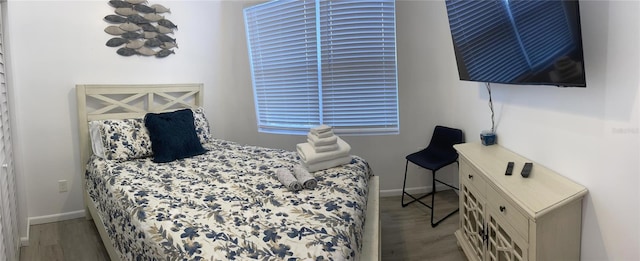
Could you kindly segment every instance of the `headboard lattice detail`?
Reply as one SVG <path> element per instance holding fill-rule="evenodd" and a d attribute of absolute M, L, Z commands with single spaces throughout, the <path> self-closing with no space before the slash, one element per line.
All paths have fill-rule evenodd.
<path fill-rule="evenodd" d="M 88 121 L 102 119 L 113 119 L 142 117 L 149 112 L 160 112 L 174 110 L 184 108 L 193 108 L 201 106 L 201 89 L 196 89 L 178 90 L 154 89 L 140 90 L 136 93 L 120 92 L 115 92 L 112 90 L 108 92 L 98 89 L 91 88 L 87 89 L 85 85 L 83 98 L 85 103 L 85 108 Z"/>

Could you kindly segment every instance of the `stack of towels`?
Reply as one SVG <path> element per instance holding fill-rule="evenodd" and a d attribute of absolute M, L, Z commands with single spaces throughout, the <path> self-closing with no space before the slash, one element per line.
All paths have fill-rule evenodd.
<path fill-rule="evenodd" d="M 304 189 L 314 189 L 317 185 L 317 180 L 303 167 L 298 165 L 293 168 L 293 175 L 290 170 L 286 168 L 280 168 L 276 169 L 276 173 L 277 179 L 291 191 L 295 192 Z"/>
<path fill-rule="evenodd" d="M 350 145 L 334 134 L 332 127 L 325 125 L 321 125 L 311 129 L 308 134 L 306 143 L 297 144 L 297 152 L 300 158 L 302 164 L 309 172 L 313 172 L 338 166 L 351 162 L 350 149 Z"/>

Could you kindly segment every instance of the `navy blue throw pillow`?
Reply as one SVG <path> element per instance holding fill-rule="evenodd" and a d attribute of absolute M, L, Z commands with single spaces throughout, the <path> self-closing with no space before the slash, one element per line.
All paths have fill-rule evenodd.
<path fill-rule="evenodd" d="M 151 140 L 151 145 L 154 156 L 153 161 L 157 163 L 163 163 L 194 156 L 202 154 L 206 152 L 199 140 L 195 129 L 193 112 L 189 109 L 185 109 L 164 113 L 147 113 L 144 120 Z"/>

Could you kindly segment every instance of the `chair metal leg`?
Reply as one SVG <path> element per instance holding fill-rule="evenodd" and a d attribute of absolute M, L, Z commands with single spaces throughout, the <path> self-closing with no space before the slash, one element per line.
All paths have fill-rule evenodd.
<path fill-rule="evenodd" d="M 403 186 L 401 202 L 402 207 L 405 207 L 411 203 L 412 203 L 418 200 L 419 199 L 417 199 L 408 193 L 406 191 L 405 193 L 407 174 L 408 167 L 408 163 L 409 161 L 407 159 L 405 166 L 405 171 L 404 175 Z M 404 198 L 405 194 L 413 199 L 412 201 L 405 203 L 404 202 Z"/>
<path fill-rule="evenodd" d="M 435 171 L 432 171 L 432 179 L 431 206 L 431 218 L 430 216 L 431 222 L 431 226 L 434 227 L 435 227 L 434 222 L 434 218 L 435 200 L 435 195 L 437 191 Z M 442 220 L 438 221 L 439 222 Z"/>
<path fill-rule="evenodd" d="M 421 201 L 420 200 L 430 195 L 431 194 L 427 194 L 417 198 L 405 191 L 406 185 L 406 180 L 408 167 L 408 163 L 409 161 L 408 160 L 406 161 L 404 179 L 403 184 L 403 188 L 401 202 L 402 207 L 405 207 L 410 204 L 417 201 L 419 203 L 429 208 L 432 208 L 428 205 L 427 205 Z M 414 200 L 412 200 L 406 203 L 404 203 L 404 196 L 406 195 Z"/>
<path fill-rule="evenodd" d="M 407 172 L 408 164 L 408 160 L 406 160 L 405 170 L 404 175 L 403 185 L 402 192 L 401 203 L 402 207 L 404 207 L 408 205 L 410 203 L 405 204 L 404 201 L 405 190 L 406 184 Z"/>
<path fill-rule="evenodd" d="M 435 202 L 435 195 L 437 192 L 436 181 L 454 189 L 459 190 L 459 188 L 453 186 L 436 179 L 436 172 L 432 170 L 432 191 L 418 198 L 417 198 L 410 194 L 406 192 L 406 182 L 408 166 L 408 159 L 405 166 L 405 171 L 403 183 L 403 187 L 401 201 L 402 207 L 405 207 L 410 204 L 417 201 L 419 203 L 430 209 L 431 209 L 431 213 L 430 222 L 432 227 L 435 227 L 447 218 L 458 212 L 459 208 L 449 213 L 442 218 L 434 222 Z M 431 205 L 428 205 L 420 200 L 428 196 L 431 196 Z M 404 198 L 405 194 L 414 200 L 404 203 Z"/>
<path fill-rule="evenodd" d="M 450 185 L 436 179 L 436 175 L 435 171 L 432 171 L 433 176 L 432 180 L 432 184 L 433 190 L 432 188 L 431 203 L 431 227 L 435 227 L 447 218 L 451 216 L 459 211 L 459 208 L 457 208 L 453 211 L 449 213 L 445 216 L 434 223 L 435 202 L 435 195 L 437 191 L 435 182 L 437 181 L 438 182 L 445 185 L 457 190 L 459 190 L 460 189 Z"/>

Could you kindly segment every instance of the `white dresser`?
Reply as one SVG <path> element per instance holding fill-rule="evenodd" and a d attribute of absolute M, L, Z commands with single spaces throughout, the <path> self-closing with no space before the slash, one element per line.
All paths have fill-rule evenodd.
<path fill-rule="evenodd" d="M 520 174 L 525 162 L 531 161 L 498 145 L 484 146 L 478 143 L 467 143 L 454 146 L 460 156 L 459 178 L 460 182 L 460 227 L 455 233 L 459 244 L 470 261 L 493 260 L 579 260 L 581 239 L 582 198 L 587 194 L 586 188 L 534 162 L 530 177 L 524 178 Z M 512 176 L 506 176 L 505 171 L 510 160 L 515 163 Z"/>

